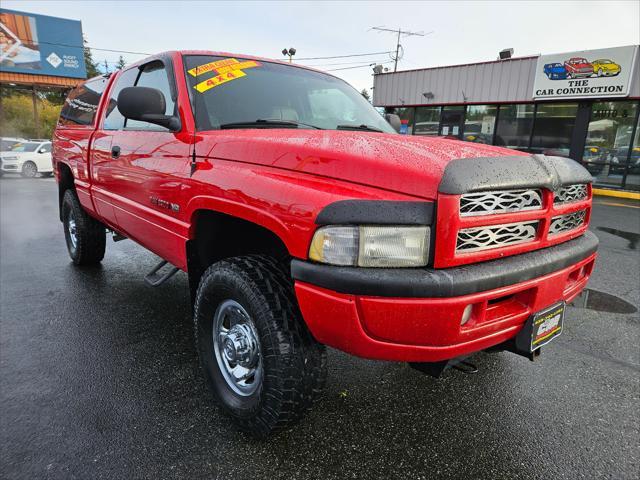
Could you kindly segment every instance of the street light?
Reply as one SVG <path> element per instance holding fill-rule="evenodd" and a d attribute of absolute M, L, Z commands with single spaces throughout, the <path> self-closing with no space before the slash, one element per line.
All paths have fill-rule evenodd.
<path fill-rule="evenodd" d="M 286 48 L 282 50 L 282 54 L 285 56 L 288 56 L 289 58 L 290 64 L 292 61 L 292 57 L 296 54 L 296 50 L 295 48 L 291 48 L 287 49 Z"/>

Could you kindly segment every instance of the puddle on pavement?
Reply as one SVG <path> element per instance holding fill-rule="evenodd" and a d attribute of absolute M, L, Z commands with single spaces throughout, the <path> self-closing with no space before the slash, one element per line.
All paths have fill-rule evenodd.
<path fill-rule="evenodd" d="M 597 227 L 597 231 L 598 230 L 618 236 L 629 241 L 628 248 L 636 251 L 640 238 L 640 234 L 635 233 L 606 227 Z"/>
<path fill-rule="evenodd" d="M 575 298 L 570 305 L 577 308 L 583 308 L 601 312 L 630 314 L 639 311 L 634 305 L 616 296 L 600 291 L 592 289 L 585 289 L 582 294 Z"/>

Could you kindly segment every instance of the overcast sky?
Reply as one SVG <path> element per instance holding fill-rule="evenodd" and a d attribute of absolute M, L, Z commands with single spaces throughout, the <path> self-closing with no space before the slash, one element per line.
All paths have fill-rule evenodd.
<path fill-rule="evenodd" d="M 561 1 L 443 2 L 320 2 L 261 2 L 97 1 L 22 1 L 2 0 L 2 7 L 11 9 L 81 20 L 84 33 L 92 47 L 152 53 L 175 49 L 207 49 L 283 59 L 281 51 L 284 47 L 296 47 L 298 58 L 381 52 L 395 49 L 396 38 L 393 34 L 371 31 L 369 27 L 380 26 L 432 33 L 423 37 L 408 37 L 401 40 L 406 53 L 399 63 L 399 70 L 493 60 L 501 49 L 513 47 L 516 56 L 562 52 L 636 44 L 640 42 L 640 1 L 594 1 L 566 2 Z M 361 66 L 332 72 L 348 81 L 359 89 L 372 87 L 371 68 L 366 64 L 374 62 L 390 62 L 389 55 L 299 62 L 325 70 Z M 119 54 L 95 51 L 94 58 L 115 63 Z M 135 61 L 142 56 L 123 54 L 126 60 Z"/>

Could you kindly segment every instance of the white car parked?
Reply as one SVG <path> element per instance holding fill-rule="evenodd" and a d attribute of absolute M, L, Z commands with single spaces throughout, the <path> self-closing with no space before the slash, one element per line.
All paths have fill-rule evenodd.
<path fill-rule="evenodd" d="M 14 144 L 10 151 L 0 152 L 0 175 L 8 173 L 18 173 L 25 177 L 32 178 L 39 173 L 43 176 L 51 176 L 53 172 L 51 151 L 52 145 L 50 141 L 25 141 Z"/>

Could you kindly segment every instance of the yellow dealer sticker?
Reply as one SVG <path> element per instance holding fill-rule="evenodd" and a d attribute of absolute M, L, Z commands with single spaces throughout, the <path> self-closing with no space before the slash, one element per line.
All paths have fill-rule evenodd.
<path fill-rule="evenodd" d="M 247 75 L 241 70 L 233 70 L 226 73 L 221 74 L 199 83 L 195 85 L 195 89 L 201 93 L 205 92 L 222 84 L 245 76 Z"/>
<path fill-rule="evenodd" d="M 258 67 L 259 63 L 255 61 L 246 61 L 238 63 L 216 68 L 216 71 L 221 74 L 231 71 L 236 70 L 240 70 L 250 68 Z"/>
<path fill-rule="evenodd" d="M 228 66 L 232 64 L 237 64 L 241 62 L 234 58 L 231 58 L 212 62 L 198 66 L 187 71 L 189 74 L 195 77 L 211 71 L 216 70 L 220 67 Z"/>
<path fill-rule="evenodd" d="M 214 71 L 218 73 L 216 76 L 197 84 L 194 88 L 201 93 L 205 92 L 212 88 L 235 79 L 246 76 L 243 69 L 259 67 L 260 63 L 252 60 L 240 62 L 234 58 L 221 60 L 201 65 L 189 70 L 188 73 L 195 77 L 205 73 Z"/>

